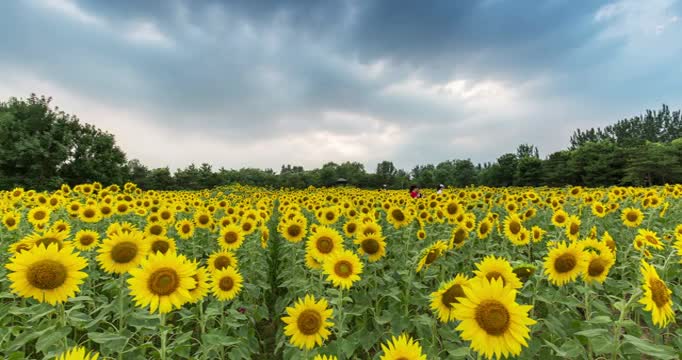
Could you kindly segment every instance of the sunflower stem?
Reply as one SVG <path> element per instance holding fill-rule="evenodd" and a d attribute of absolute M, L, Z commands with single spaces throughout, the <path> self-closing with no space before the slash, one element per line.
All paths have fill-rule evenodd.
<path fill-rule="evenodd" d="M 124 299 L 125 291 L 125 276 L 121 275 L 119 279 L 119 290 L 118 301 L 119 333 L 122 334 L 125 326 L 124 312 L 125 302 L 124 304 L 125 297 Z"/>
<path fill-rule="evenodd" d="M 590 321 L 591 317 L 590 298 L 592 289 L 589 282 L 585 285 L 586 289 L 584 293 L 584 309 L 585 313 L 584 316 L 586 321 Z M 588 359 L 593 359 L 592 349 L 590 340 L 591 339 L 587 338 L 587 351 Z"/>
<path fill-rule="evenodd" d="M 612 360 L 617 360 L 620 349 L 621 343 L 621 334 L 622 324 L 624 320 L 628 310 L 633 301 L 641 295 L 641 290 L 637 289 L 635 293 L 634 292 L 628 301 L 622 308 L 620 313 L 619 318 L 614 329 L 614 336 L 613 343 L 616 345 L 612 354 Z"/>
<path fill-rule="evenodd" d="M 338 334 L 338 338 L 343 338 L 344 332 L 344 327 L 345 313 L 343 307 L 344 297 L 342 288 L 340 288 L 339 291 L 338 309 L 339 317 Z"/>
<path fill-rule="evenodd" d="M 161 343 L 160 356 L 161 360 L 166 360 L 166 346 L 167 338 L 166 319 L 166 315 L 167 314 L 164 313 L 160 314 L 160 322 L 161 328 L 160 339 Z"/>

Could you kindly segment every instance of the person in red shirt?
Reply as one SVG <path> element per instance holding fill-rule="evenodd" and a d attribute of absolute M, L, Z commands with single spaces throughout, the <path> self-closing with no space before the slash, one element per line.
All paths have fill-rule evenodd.
<path fill-rule="evenodd" d="M 410 188 L 410 196 L 413 198 L 421 198 L 422 196 L 422 195 L 419 190 L 420 190 L 418 186 L 414 185 L 411 185 Z"/>

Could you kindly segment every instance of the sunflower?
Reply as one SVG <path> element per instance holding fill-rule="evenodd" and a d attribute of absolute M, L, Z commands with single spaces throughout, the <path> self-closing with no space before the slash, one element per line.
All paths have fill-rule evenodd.
<path fill-rule="evenodd" d="M 349 237 L 355 236 L 356 233 L 358 229 L 358 225 L 356 221 L 354 220 L 349 220 L 343 225 L 343 229 L 346 236 Z"/>
<path fill-rule="evenodd" d="M 380 358 L 380 360 L 425 360 L 428 358 L 422 352 L 422 348 L 418 341 L 415 340 L 405 334 L 401 334 L 400 336 L 392 338 L 386 345 L 382 344 L 381 346 L 383 354 Z"/>
<path fill-rule="evenodd" d="M 81 207 L 78 214 L 78 218 L 82 221 L 88 223 L 95 223 L 100 221 L 102 217 L 101 213 L 96 205 L 86 205 Z"/>
<path fill-rule="evenodd" d="M 239 248 L 243 244 L 244 240 L 244 235 L 240 226 L 235 224 L 230 224 L 223 228 L 220 232 L 220 236 L 217 240 L 221 248 L 227 250 L 235 250 Z"/>
<path fill-rule="evenodd" d="M 669 323 L 674 321 L 675 315 L 672 306 L 672 300 L 671 296 L 672 292 L 666 285 L 664 281 L 658 276 L 656 269 L 642 259 L 640 269 L 643 279 L 643 285 L 644 293 L 643 298 L 638 302 L 644 306 L 645 311 L 651 312 L 653 323 L 661 328 L 666 327 Z"/>
<path fill-rule="evenodd" d="M 611 251 L 615 256 L 616 252 L 616 243 L 607 231 L 605 231 L 602 236 L 601 242 L 605 244 Z"/>
<path fill-rule="evenodd" d="M 191 263 L 195 268 L 196 271 L 192 277 L 195 281 L 195 286 L 189 289 L 189 293 L 191 298 L 188 302 L 193 304 L 198 302 L 206 296 L 210 288 L 209 286 L 209 282 L 211 278 L 210 272 L 204 267 L 198 266 L 196 262 Z"/>
<path fill-rule="evenodd" d="M 332 355 L 317 355 L 312 359 L 315 360 L 338 360 L 338 358 L 336 356 Z"/>
<path fill-rule="evenodd" d="M 194 234 L 195 227 L 193 221 L 186 219 L 184 219 L 179 221 L 175 224 L 175 228 L 178 235 L 181 239 L 185 240 L 191 238 Z"/>
<path fill-rule="evenodd" d="M 565 228 L 565 232 L 568 238 L 573 241 L 577 241 L 579 237 L 580 233 L 580 228 L 581 222 L 577 215 L 572 215 L 568 217 L 567 223 Z"/>
<path fill-rule="evenodd" d="M 212 275 L 212 293 L 218 300 L 225 301 L 231 300 L 239 294 L 243 285 L 243 278 L 236 268 L 230 266 L 224 269 L 215 271 Z"/>
<path fill-rule="evenodd" d="M 153 253 L 141 262 L 141 266 L 130 270 L 131 278 L 127 280 L 131 294 L 137 306 L 143 308 L 148 306 L 151 313 L 157 312 L 164 314 L 180 307 L 191 300 L 189 291 L 196 286 L 196 281 L 192 276 L 196 273 L 196 269 L 183 256 L 169 252 L 165 253 Z"/>
<path fill-rule="evenodd" d="M 635 239 L 644 242 L 646 246 L 650 246 L 658 250 L 662 250 L 664 246 L 658 237 L 658 235 L 653 231 L 645 229 L 638 229 L 638 233 Z"/>
<path fill-rule="evenodd" d="M 454 320 L 454 316 L 453 312 L 455 304 L 459 304 L 458 298 L 465 297 L 463 287 L 469 286 L 469 280 L 467 276 L 462 274 L 457 274 L 455 278 L 447 282 L 442 284 L 436 292 L 431 293 L 431 308 L 437 315 L 440 321 L 444 323 Z"/>
<path fill-rule="evenodd" d="M 360 280 L 360 275 L 363 270 L 363 264 L 355 253 L 349 250 L 341 250 L 329 256 L 323 263 L 323 271 L 327 276 L 327 280 L 332 282 L 334 286 L 344 289 L 349 289 L 356 281 Z"/>
<path fill-rule="evenodd" d="M 176 244 L 174 239 L 163 236 L 147 236 L 146 239 L 150 246 L 150 253 L 160 253 L 164 254 L 169 253 L 176 253 Z"/>
<path fill-rule="evenodd" d="M 486 239 L 490 234 L 493 227 L 493 225 L 487 218 L 479 223 L 477 234 L 479 239 Z"/>
<path fill-rule="evenodd" d="M 506 237 L 514 243 L 518 239 L 519 235 L 524 228 L 521 220 L 519 216 L 515 213 L 511 213 L 505 218 L 504 223 L 504 233 Z"/>
<path fill-rule="evenodd" d="M 636 208 L 626 208 L 622 210 L 621 219 L 624 225 L 631 228 L 638 227 L 642 222 L 644 218 L 642 211 Z"/>
<path fill-rule="evenodd" d="M 307 221 L 303 218 L 298 218 L 297 216 L 296 220 L 287 221 L 282 223 L 278 226 L 278 230 L 287 241 L 294 243 L 298 243 L 305 238 L 307 229 Z"/>
<path fill-rule="evenodd" d="M 306 295 L 304 299 L 299 298 L 293 307 L 286 307 L 287 316 L 282 317 L 282 320 L 286 325 L 284 329 L 284 334 L 290 337 L 290 343 L 301 349 L 311 349 L 317 345 L 321 345 L 328 338 L 331 333 L 329 328 L 334 325 L 329 319 L 333 316 L 333 310 L 329 308 L 326 299 L 323 298 L 318 301 L 311 295 Z"/>
<path fill-rule="evenodd" d="M 541 228 L 538 226 L 533 226 L 531 229 L 531 237 L 534 243 L 541 242 L 543 237 L 546 232 L 546 231 Z"/>
<path fill-rule="evenodd" d="M 306 267 L 307 267 L 312 270 L 319 270 L 323 268 L 323 266 L 322 268 L 323 263 L 316 259 L 311 253 L 307 252 L 306 253 L 305 257 L 305 261 Z"/>
<path fill-rule="evenodd" d="M 377 234 L 370 234 L 368 235 L 363 235 L 359 236 L 355 241 L 354 239 L 354 244 L 358 245 L 358 252 L 362 255 L 368 255 L 368 262 L 375 262 L 382 258 L 386 253 L 386 245 L 385 238 Z"/>
<path fill-rule="evenodd" d="M 165 223 L 160 222 L 156 222 L 154 223 L 148 223 L 145 227 L 144 231 L 145 235 L 150 236 L 165 236 L 167 233 L 167 228 Z"/>
<path fill-rule="evenodd" d="M 382 234 L 382 229 L 380 225 L 373 221 L 368 221 L 361 224 L 358 229 L 355 233 L 355 236 L 359 237 L 362 236 L 374 235 L 381 236 Z"/>
<path fill-rule="evenodd" d="M 70 241 L 66 241 L 68 234 L 60 232 L 48 231 L 43 233 L 34 232 L 33 234 L 26 236 L 23 240 L 31 243 L 35 246 L 43 246 L 45 247 L 51 244 L 57 244 L 58 248 L 61 249 L 72 244 Z"/>
<path fill-rule="evenodd" d="M 327 226 L 318 226 L 316 232 L 310 236 L 307 242 L 307 252 L 320 261 L 322 261 L 331 255 L 343 249 L 343 239 L 337 231 Z"/>
<path fill-rule="evenodd" d="M 5 213 L 2 218 L 2 223 L 8 231 L 13 231 L 17 229 L 21 221 L 21 216 L 18 212 L 14 211 L 10 211 L 6 213 Z"/>
<path fill-rule="evenodd" d="M 519 355 L 523 347 L 527 346 L 530 330 L 528 326 L 537 323 L 527 315 L 533 306 L 520 305 L 515 302 L 516 290 L 508 286 L 504 286 L 500 279 L 494 279 L 490 281 L 477 281 L 472 283 L 470 287 L 463 288 L 466 297 L 459 298 L 460 302 L 454 311 L 454 318 L 460 321 L 456 329 L 460 332 L 460 337 L 466 341 L 471 341 L 470 347 L 490 360 L 494 356 L 498 358 Z"/>
<path fill-rule="evenodd" d="M 57 244 L 51 244 L 47 246 L 35 246 L 28 250 L 16 254 L 5 267 L 12 272 L 6 276 L 11 282 L 10 287 L 12 291 L 22 297 L 35 299 L 40 302 L 46 302 L 52 305 L 65 302 L 69 298 L 74 296 L 79 290 L 79 286 L 88 275 L 80 269 L 87 267 L 87 260 L 73 253 L 73 248 L 69 247 L 59 248 Z"/>
<path fill-rule="evenodd" d="M 513 268 L 513 273 L 518 277 L 520 281 L 524 283 L 528 281 L 532 275 L 536 272 L 537 268 L 535 265 L 528 263 L 523 263 L 519 265 L 518 265 Z"/>
<path fill-rule="evenodd" d="M 463 210 L 462 206 L 455 200 L 451 200 L 449 201 L 443 205 L 443 210 L 445 217 L 446 217 L 451 220 L 454 220 Z"/>
<path fill-rule="evenodd" d="M 238 268 L 238 262 L 237 258 L 232 251 L 225 250 L 211 254 L 207 262 L 207 266 L 210 272 L 214 273 L 217 271 L 226 269 L 227 267 L 231 267 Z"/>
<path fill-rule="evenodd" d="M 58 220 L 54 222 L 50 228 L 50 231 L 59 232 L 63 232 L 67 234 L 70 234 L 71 230 L 71 225 L 67 222 L 63 220 Z"/>
<path fill-rule="evenodd" d="M 563 210 L 558 210 L 553 213 L 552 219 L 551 217 L 552 224 L 553 224 L 558 227 L 564 227 L 567 223 L 568 218 L 568 214 Z"/>
<path fill-rule="evenodd" d="M 9 246 L 8 251 L 11 254 L 17 254 L 24 251 L 27 251 L 34 247 L 34 246 L 33 242 L 29 241 L 26 239 L 22 239 L 22 240 L 14 242 Z"/>
<path fill-rule="evenodd" d="M 607 214 L 607 210 L 603 203 L 599 202 L 600 201 L 596 201 L 592 204 L 591 211 L 592 209 L 592 214 L 600 218 L 602 218 Z"/>
<path fill-rule="evenodd" d="M 197 210 L 194 214 L 194 222 L 197 228 L 203 228 L 207 229 L 210 228 L 212 223 L 213 223 L 213 218 L 212 214 L 205 209 L 200 209 L 202 210 Z"/>
<path fill-rule="evenodd" d="M 44 225 L 49 222 L 51 211 L 50 209 L 44 206 L 39 206 L 30 210 L 28 214 L 27 218 L 30 223 L 35 226 Z"/>
<path fill-rule="evenodd" d="M 417 231 L 417 237 L 419 240 L 423 240 L 425 239 L 427 235 L 425 229 L 423 227 L 419 227 L 421 228 Z"/>
<path fill-rule="evenodd" d="M 436 261 L 444 252 L 448 250 L 448 245 L 443 241 L 438 241 L 433 244 L 427 248 L 422 251 L 421 257 L 416 269 L 416 272 L 420 272 L 424 267 L 424 266 L 428 267 Z"/>
<path fill-rule="evenodd" d="M 244 235 L 249 235 L 256 231 L 257 230 L 256 221 L 249 218 L 244 218 L 239 224 L 239 226 Z"/>
<path fill-rule="evenodd" d="M 583 251 L 581 245 L 577 243 L 573 243 L 567 246 L 565 242 L 559 242 L 554 248 L 550 250 L 548 254 L 544 259 L 544 272 L 548 277 L 549 281 L 555 285 L 562 286 L 575 280 L 577 276 L 581 274 L 586 268 L 588 259 L 586 255 Z"/>
<path fill-rule="evenodd" d="M 402 208 L 396 206 L 391 208 L 387 212 L 387 221 L 393 225 L 397 230 L 409 224 L 412 220 L 409 215 L 409 214 L 405 212 Z"/>
<path fill-rule="evenodd" d="M 480 262 L 475 265 L 477 269 L 474 273 L 476 278 L 482 281 L 491 281 L 496 279 L 500 279 L 505 287 L 510 287 L 514 289 L 520 289 L 523 285 L 517 276 L 513 271 L 511 264 L 505 259 L 501 257 L 498 258 L 493 255 L 488 255 Z"/>
<path fill-rule="evenodd" d="M 87 352 L 86 354 L 86 349 L 83 347 L 74 347 L 67 351 L 62 353 L 55 358 L 55 360 L 97 360 L 100 354 L 97 352 Z"/>
<path fill-rule="evenodd" d="M 137 231 L 132 232 L 124 232 L 112 235 L 104 240 L 98 250 L 97 260 L 104 271 L 111 273 L 124 273 L 138 266 L 148 253 L 150 245 L 145 239 L 143 233 Z"/>
<path fill-rule="evenodd" d="M 78 249 L 82 251 L 86 251 L 91 250 L 95 248 L 99 245 L 99 233 L 91 230 L 79 230 L 75 235 L 74 246 Z"/>
<path fill-rule="evenodd" d="M 467 228 L 462 225 L 458 225 L 452 230 L 448 244 L 448 249 L 457 248 L 461 248 L 469 237 L 469 232 Z"/>
<path fill-rule="evenodd" d="M 339 208 L 335 206 L 332 206 L 327 208 L 322 209 L 317 212 L 317 218 L 322 225 L 330 225 L 335 223 L 338 221 L 340 213 Z"/>
<path fill-rule="evenodd" d="M 603 283 L 605 280 L 611 268 L 615 263 L 615 258 L 611 251 L 607 248 L 606 250 L 599 253 L 593 252 L 587 252 L 587 267 L 583 274 L 583 280 L 586 282 L 596 282 Z"/>

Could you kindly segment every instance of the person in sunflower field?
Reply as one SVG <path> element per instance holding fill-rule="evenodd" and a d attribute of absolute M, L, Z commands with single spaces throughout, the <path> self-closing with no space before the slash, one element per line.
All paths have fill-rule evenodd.
<path fill-rule="evenodd" d="M 418 186 L 416 185 L 411 185 L 410 188 L 410 196 L 413 198 L 421 198 L 422 196 L 422 195 Z"/>

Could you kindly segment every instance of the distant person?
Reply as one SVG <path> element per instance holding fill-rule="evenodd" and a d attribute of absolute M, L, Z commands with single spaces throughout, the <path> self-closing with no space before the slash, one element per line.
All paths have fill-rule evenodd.
<path fill-rule="evenodd" d="M 413 198 L 421 198 L 422 196 L 422 194 L 420 192 L 420 188 L 416 185 L 411 185 L 410 188 L 410 196 Z"/>
<path fill-rule="evenodd" d="M 445 187 L 443 184 L 440 184 L 437 189 L 437 194 L 442 194 Z"/>

